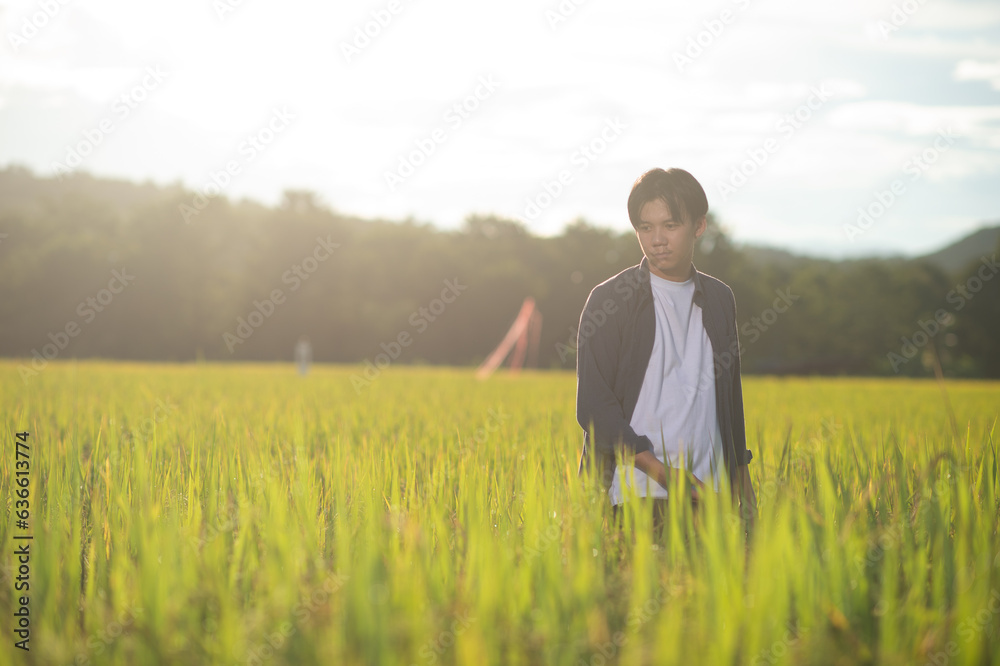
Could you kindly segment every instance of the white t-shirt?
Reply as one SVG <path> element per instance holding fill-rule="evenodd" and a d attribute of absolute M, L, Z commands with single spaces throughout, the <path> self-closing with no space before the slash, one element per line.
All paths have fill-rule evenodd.
<path fill-rule="evenodd" d="M 702 309 L 693 302 L 694 276 L 683 282 L 670 281 L 650 273 L 656 325 L 653 348 L 635 409 L 630 424 L 637 434 L 650 437 L 656 457 L 668 467 L 685 468 L 718 493 L 723 464 L 722 439 L 716 412 L 713 348 L 702 322 Z M 627 471 L 633 473 L 637 495 L 662 498 L 668 497 L 668 491 L 635 467 Z M 621 468 L 616 466 L 615 476 L 609 492 L 613 504 L 623 503 Z"/>

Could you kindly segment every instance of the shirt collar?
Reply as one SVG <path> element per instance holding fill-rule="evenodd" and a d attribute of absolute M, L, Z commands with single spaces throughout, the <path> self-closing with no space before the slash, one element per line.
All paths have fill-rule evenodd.
<path fill-rule="evenodd" d="M 650 274 L 648 260 L 644 255 L 639 265 L 639 271 L 643 284 L 649 288 L 646 291 L 651 297 Z M 699 272 L 692 261 L 691 268 L 694 277 L 695 293 L 695 298 L 700 300 L 703 295 L 703 274 Z"/>

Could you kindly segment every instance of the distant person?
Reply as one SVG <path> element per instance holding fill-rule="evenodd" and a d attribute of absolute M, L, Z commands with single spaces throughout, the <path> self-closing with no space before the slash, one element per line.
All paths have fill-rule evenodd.
<path fill-rule="evenodd" d="M 635 492 L 653 503 L 654 526 L 658 530 L 665 522 L 669 480 L 681 472 L 682 457 L 690 484 L 690 499 L 697 513 L 699 499 L 708 486 L 718 493 L 722 468 L 729 474 L 733 503 L 739 502 L 747 531 L 755 523 L 756 499 L 747 466 L 753 456 L 746 446 L 735 301 L 731 288 L 719 280 L 696 270 L 693 261 L 695 241 L 706 231 L 708 203 L 703 187 L 685 169 L 654 169 L 643 174 L 633 185 L 626 207 L 644 256 L 640 263 L 597 285 L 589 295 L 579 322 L 577 364 L 577 419 L 585 434 L 579 473 L 589 466 L 599 474 L 612 504 L 616 523 L 620 520 L 624 495 L 618 461 L 634 465 Z"/>
<path fill-rule="evenodd" d="M 307 337 L 303 335 L 297 342 L 294 353 L 295 360 L 298 365 L 299 374 L 303 376 L 307 375 L 312 356 L 312 350 L 311 345 Z"/>

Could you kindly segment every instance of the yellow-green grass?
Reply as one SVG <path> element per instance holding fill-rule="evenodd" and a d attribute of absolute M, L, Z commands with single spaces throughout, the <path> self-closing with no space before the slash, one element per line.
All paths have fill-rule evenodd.
<path fill-rule="evenodd" d="M 4 428 L 0 481 L 6 508 L 0 528 L 0 611 L 6 619 L 0 663 L 75 664 L 774 664 L 789 663 L 1000 664 L 1000 517 L 995 423 L 1000 409 L 1000 383 L 949 381 L 947 389 L 959 429 L 957 439 L 937 383 L 911 380 L 743 378 L 752 478 L 758 497 L 758 522 L 748 552 L 731 503 L 709 496 L 697 521 L 677 502 L 664 534 L 651 534 L 649 512 L 629 511 L 623 533 L 609 529 L 607 504 L 576 474 L 582 438 L 574 412 L 575 378 L 571 373 L 525 373 L 477 382 L 466 369 L 391 367 L 357 393 L 350 379 L 359 368 L 317 366 L 303 378 L 289 365 L 168 365 L 80 362 L 54 363 L 24 382 L 14 361 L 0 362 L 0 405 Z M 13 611 L 18 609 L 16 537 L 30 532 L 30 654 L 15 648 Z M 30 432 L 30 531 L 15 525 L 15 432 Z"/>

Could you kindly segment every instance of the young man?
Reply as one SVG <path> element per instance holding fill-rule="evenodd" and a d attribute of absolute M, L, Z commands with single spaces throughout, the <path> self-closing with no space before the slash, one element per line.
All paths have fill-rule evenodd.
<path fill-rule="evenodd" d="M 739 503 L 747 531 L 753 528 L 757 503 L 747 468 L 752 456 L 746 445 L 735 300 L 731 289 L 721 281 L 696 270 L 693 263 L 694 243 L 705 232 L 708 204 L 704 190 L 689 172 L 675 168 L 649 170 L 635 182 L 628 200 L 628 213 L 644 255 L 643 261 L 596 286 L 589 295 L 580 320 L 577 357 L 577 419 L 585 434 L 579 473 L 590 467 L 599 474 L 615 508 L 625 500 L 615 453 L 624 464 L 635 464 L 634 483 L 637 493 L 654 501 L 654 515 L 661 523 L 671 478 L 685 468 L 691 481 L 691 498 L 695 504 L 708 485 L 717 493 L 723 468 L 730 479 L 733 501 Z"/>

